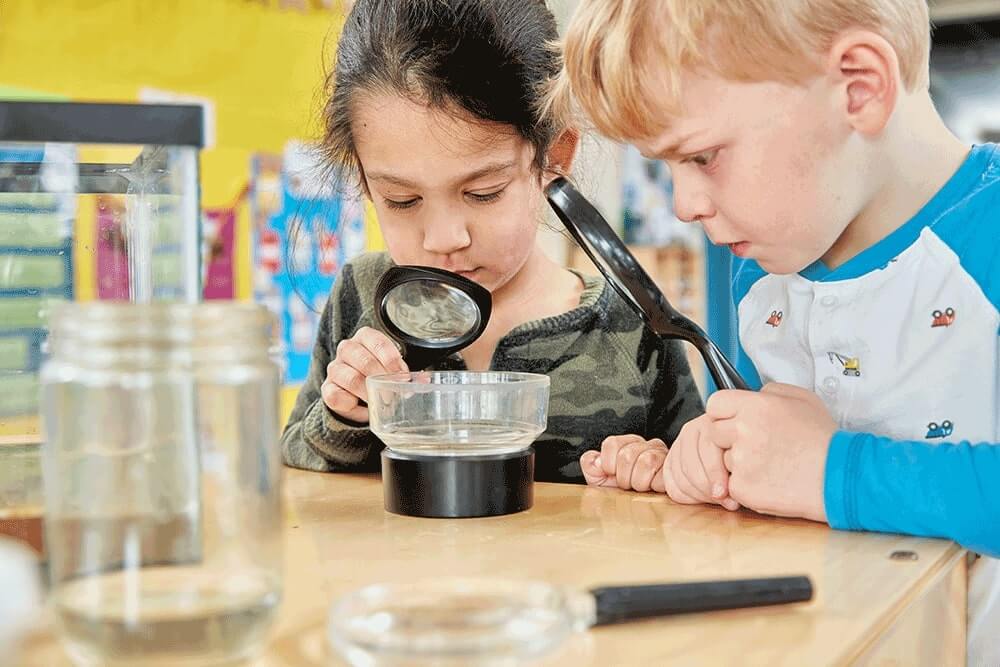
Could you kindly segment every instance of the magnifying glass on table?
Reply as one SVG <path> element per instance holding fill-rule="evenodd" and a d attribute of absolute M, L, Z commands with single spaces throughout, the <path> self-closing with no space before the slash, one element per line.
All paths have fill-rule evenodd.
<path fill-rule="evenodd" d="M 813 585 L 806 575 L 765 578 L 617 586 L 581 589 L 534 581 L 520 581 L 501 578 L 475 579 L 445 577 L 367 586 L 337 599 L 328 616 L 328 641 L 352 665 L 517 665 L 551 651 L 574 633 L 594 627 L 673 615 L 807 602 L 813 598 Z"/>

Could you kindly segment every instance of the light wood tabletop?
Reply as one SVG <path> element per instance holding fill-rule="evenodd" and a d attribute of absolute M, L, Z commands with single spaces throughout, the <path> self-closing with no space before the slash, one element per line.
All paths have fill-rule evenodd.
<path fill-rule="evenodd" d="M 966 553 L 952 542 L 896 536 L 839 532 L 811 522 L 764 517 L 745 511 L 730 513 L 718 508 L 679 506 L 660 494 L 641 494 L 571 485 L 535 484 L 535 507 L 517 515 L 477 519 L 421 519 L 392 515 L 383 510 L 381 483 L 377 477 L 285 471 L 285 524 L 286 570 L 283 602 L 266 654 L 252 663 L 257 667 L 341 664 L 326 646 L 325 627 L 330 603 L 339 595 L 366 584 L 448 576 L 496 577 L 537 580 L 577 587 L 806 574 L 812 579 L 816 594 L 813 602 L 786 606 L 709 613 L 601 627 L 576 634 L 539 665 L 759 665 L 892 664 L 965 665 Z M 28 642 L 23 664 L 50 667 L 69 664 L 51 634 L 43 628 Z"/>

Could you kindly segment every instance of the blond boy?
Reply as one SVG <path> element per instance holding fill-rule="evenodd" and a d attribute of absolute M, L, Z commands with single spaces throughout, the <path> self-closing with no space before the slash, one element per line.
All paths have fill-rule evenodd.
<path fill-rule="evenodd" d="M 671 448 L 632 435 L 612 438 L 580 460 L 588 483 L 640 490 L 663 488 L 678 503 L 707 503 L 829 522 L 834 527 L 949 537 L 982 554 L 1000 555 L 1000 410 L 1000 150 L 994 145 L 966 146 L 947 131 L 928 93 L 929 19 L 924 0 L 583 0 L 565 36 L 565 68 L 551 99 L 564 112 L 574 99 L 600 131 L 670 165 L 678 218 L 701 223 L 713 243 L 728 245 L 734 254 L 733 296 L 738 311 L 742 370 L 764 386 L 760 392 L 719 392 L 710 397 L 705 415 L 687 424 Z M 1000 581 L 996 559 L 984 556 L 974 565 L 970 579 L 969 664 L 1000 665 Z"/>

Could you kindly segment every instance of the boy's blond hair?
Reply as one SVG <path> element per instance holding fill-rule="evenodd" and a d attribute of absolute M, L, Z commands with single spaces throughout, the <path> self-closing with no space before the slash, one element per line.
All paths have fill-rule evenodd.
<path fill-rule="evenodd" d="M 838 35 L 852 28 L 868 29 L 882 36 L 896 50 L 905 87 L 910 91 L 927 86 L 930 33 L 926 0 L 582 0 L 564 40 L 564 70 L 552 89 L 549 100 L 556 113 L 566 115 L 573 98 L 601 133 L 618 140 L 648 138 L 668 128 L 666 120 L 680 111 L 680 75 L 682 70 L 701 71 L 740 81 L 779 81 L 796 84 L 819 72 L 821 60 Z"/>

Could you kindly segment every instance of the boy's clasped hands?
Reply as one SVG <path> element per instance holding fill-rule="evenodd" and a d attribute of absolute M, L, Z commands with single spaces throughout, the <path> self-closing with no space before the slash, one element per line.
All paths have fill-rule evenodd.
<path fill-rule="evenodd" d="M 727 390 L 714 393 L 707 402 L 705 414 L 687 423 L 669 449 L 661 439 L 646 440 L 636 435 L 613 436 L 603 441 L 601 450 L 584 452 L 580 461 L 584 477 L 589 485 L 665 493 L 674 501 L 685 504 L 713 503 L 735 511 L 742 506 L 766 514 L 803 517 L 824 522 L 824 474 L 828 445 L 837 427 L 827 408 L 815 394 L 795 386 L 773 383 L 756 392 Z"/>

